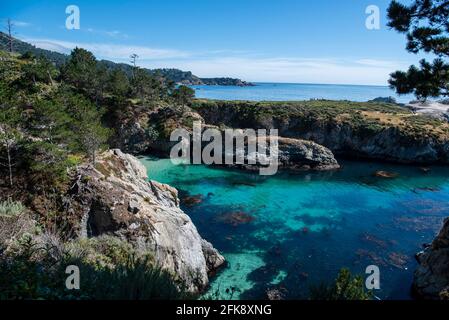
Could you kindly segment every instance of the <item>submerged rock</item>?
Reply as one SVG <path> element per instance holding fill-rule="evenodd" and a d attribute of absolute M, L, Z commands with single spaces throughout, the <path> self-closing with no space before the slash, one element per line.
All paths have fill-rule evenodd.
<path fill-rule="evenodd" d="M 420 171 L 424 173 L 430 173 L 431 172 L 431 168 L 425 167 L 420 167 Z"/>
<path fill-rule="evenodd" d="M 404 269 L 406 266 L 409 260 L 408 256 L 405 255 L 400 253 L 394 252 L 393 252 L 389 254 L 388 259 L 389 264 L 395 267 L 400 269 Z"/>
<path fill-rule="evenodd" d="M 431 246 L 427 247 L 424 251 L 418 253 L 416 257 L 419 265 L 414 274 L 413 290 L 417 297 L 425 299 L 444 299 L 448 297 L 447 293 L 449 288 L 449 218 L 445 220 L 443 227 L 438 235 L 433 241 Z"/>
<path fill-rule="evenodd" d="M 398 228 L 407 231 L 421 232 L 430 230 L 437 232 L 440 225 L 441 225 L 442 219 L 440 216 L 424 216 L 418 217 L 400 216 L 393 219 L 394 226 Z"/>
<path fill-rule="evenodd" d="M 432 187 L 421 187 L 419 188 L 414 188 L 412 191 L 416 193 L 420 192 L 418 191 L 429 192 L 437 192 L 442 191 L 438 188 Z"/>
<path fill-rule="evenodd" d="M 390 179 L 396 178 L 400 175 L 399 174 L 391 172 L 385 171 L 376 171 L 374 174 L 375 177 Z"/>
<path fill-rule="evenodd" d="M 247 224 L 252 222 L 256 219 L 254 217 L 241 211 L 236 211 L 238 212 L 234 212 L 226 213 L 222 215 L 218 218 L 218 220 L 226 224 L 228 224 L 235 227 L 243 224 Z"/>
<path fill-rule="evenodd" d="M 203 198 L 202 195 L 196 195 L 192 196 L 188 196 L 182 199 L 182 203 L 188 207 L 192 207 L 200 204 L 203 202 Z"/>
<path fill-rule="evenodd" d="M 364 249 L 357 249 L 356 254 L 357 258 L 356 263 L 360 263 L 363 260 L 367 259 L 375 264 L 379 266 L 386 266 L 388 265 L 386 261 L 376 253 L 375 252 Z"/>
<path fill-rule="evenodd" d="M 362 241 L 372 243 L 382 248 L 387 248 L 388 246 L 388 242 L 381 239 L 380 239 L 374 235 L 367 233 L 362 233 L 360 237 Z"/>
<path fill-rule="evenodd" d="M 146 169 L 135 157 L 123 153 L 119 150 L 111 150 L 101 155 L 95 167 L 88 165 L 80 166 L 77 170 L 74 184 L 70 191 L 67 210 L 69 223 L 74 234 L 81 237 L 96 237 L 105 234 L 118 237 L 131 243 L 139 250 L 151 252 L 160 266 L 182 279 L 190 292 L 200 292 L 208 286 L 208 274 L 214 271 L 224 263 L 224 259 L 211 244 L 202 239 L 190 218 L 180 209 L 177 190 L 167 185 L 152 181 L 147 181 Z"/>

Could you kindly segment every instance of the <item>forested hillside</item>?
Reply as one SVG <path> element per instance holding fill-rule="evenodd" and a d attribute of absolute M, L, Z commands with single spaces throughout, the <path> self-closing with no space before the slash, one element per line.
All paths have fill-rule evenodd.
<path fill-rule="evenodd" d="M 168 81 L 172 81 L 177 84 L 190 85 L 214 85 L 237 86 L 250 86 L 254 84 L 234 78 L 200 78 L 194 75 L 189 71 L 184 71 L 174 68 L 148 69 L 142 68 L 152 75 L 163 77 Z M 13 41 L 13 46 L 15 53 L 24 54 L 28 52 L 32 53 L 36 56 L 42 56 L 53 63 L 60 68 L 69 58 L 69 56 L 64 54 L 48 50 L 38 48 L 33 45 L 15 38 Z M 121 63 L 117 63 L 107 60 L 99 60 L 98 64 L 110 70 L 118 69 L 124 72 L 129 76 L 131 76 L 133 67 L 129 64 Z M 0 48 L 4 49 L 8 48 L 9 39 L 7 35 L 1 32 L 0 33 Z"/>

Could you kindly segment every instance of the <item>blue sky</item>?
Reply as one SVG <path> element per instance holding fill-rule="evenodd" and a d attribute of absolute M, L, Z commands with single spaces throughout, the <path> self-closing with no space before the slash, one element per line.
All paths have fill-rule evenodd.
<path fill-rule="evenodd" d="M 410 54 L 405 51 L 405 37 L 386 27 L 386 10 L 390 0 L 316 0 L 312 1 L 292 0 L 150 0 L 116 1 L 74 0 L 70 2 L 54 0 L 22 0 L 10 1 L 0 0 L 0 20 L 9 17 L 15 21 L 17 37 L 31 42 L 40 47 L 66 52 L 76 46 L 84 47 L 94 52 L 97 57 L 120 62 L 128 62 L 130 53 L 136 53 L 140 56 L 139 65 L 150 68 L 173 67 L 188 70 L 202 77 L 228 76 L 242 78 L 249 81 L 360 84 L 386 85 L 389 73 L 397 69 L 404 69 L 424 56 Z M 381 30 L 369 30 L 365 27 L 366 9 L 368 5 L 377 5 L 381 11 Z M 65 25 L 66 15 L 65 8 L 69 5 L 77 5 L 80 9 L 81 30 L 66 30 Z"/>

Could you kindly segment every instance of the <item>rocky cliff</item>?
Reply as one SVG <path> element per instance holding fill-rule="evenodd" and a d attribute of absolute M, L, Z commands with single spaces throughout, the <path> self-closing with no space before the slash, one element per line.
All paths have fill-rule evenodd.
<path fill-rule="evenodd" d="M 328 101 L 324 100 L 295 102 L 250 102 L 197 100 L 192 108 L 201 115 L 207 123 L 220 126 L 224 125 L 237 128 L 244 126 L 256 129 L 278 129 L 280 136 L 291 138 L 310 140 L 329 148 L 334 154 L 342 156 L 373 159 L 403 163 L 449 163 L 449 123 L 421 115 L 413 114 L 410 110 L 395 105 L 383 103 L 360 103 L 345 101 Z"/>
<path fill-rule="evenodd" d="M 71 229 L 76 236 L 85 237 L 96 237 L 102 235 L 112 235 L 132 243 L 137 249 L 151 252 L 158 264 L 183 280 L 190 292 L 198 292 L 204 289 L 208 284 L 208 274 L 220 267 L 224 263 L 224 259 L 210 243 L 202 239 L 189 217 L 180 209 L 177 190 L 169 186 L 152 181 L 147 181 L 146 169 L 135 157 L 123 153 L 119 150 L 110 150 L 102 155 L 94 167 L 90 165 L 84 165 L 78 168 L 67 202 L 68 221 Z"/>
<path fill-rule="evenodd" d="M 185 106 L 181 107 L 165 106 L 149 111 L 144 111 L 134 115 L 134 119 L 124 122 L 116 129 L 117 135 L 115 140 L 116 146 L 125 151 L 135 154 L 155 153 L 164 156 L 169 156 L 171 148 L 178 143 L 174 141 L 170 141 L 170 133 L 177 128 L 183 128 L 191 132 L 193 123 L 198 121 L 203 124 L 203 129 L 216 129 L 221 131 L 223 138 L 225 135 L 222 128 L 212 125 L 208 125 L 201 115 L 190 108 Z M 301 139 L 278 137 L 279 149 L 279 169 L 306 170 L 331 170 L 340 168 L 331 150 L 314 142 Z M 152 141 L 148 136 L 147 131 L 150 126 L 157 128 L 158 134 L 158 138 Z M 241 169 L 256 170 L 259 166 L 237 165 Z M 209 143 L 203 142 L 203 147 Z M 245 129 L 250 127 L 241 126 Z M 244 161 L 247 163 L 247 156 Z"/>
<path fill-rule="evenodd" d="M 418 297 L 426 299 L 442 299 L 449 300 L 449 218 L 445 221 L 444 225 L 439 234 L 430 245 L 423 251 L 417 254 L 417 260 L 419 265 L 415 273 L 413 286 L 414 292 Z"/>

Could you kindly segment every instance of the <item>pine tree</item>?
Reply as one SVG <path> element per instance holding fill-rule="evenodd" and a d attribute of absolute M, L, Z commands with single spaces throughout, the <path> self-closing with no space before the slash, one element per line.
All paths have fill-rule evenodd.
<path fill-rule="evenodd" d="M 195 92 L 192 88 L 182 85 L 177 88 L 173 90 L 172 97 L 178 104 L 184 105 L 188 105 L 192 100 L 195 96 Z"/>
<path fill-rule="evenodd" d="M 97 62 L 95 56 L 90 52 L 84 49 L 76 48 L 71 52 L 70 58 L 67 63 L 63 66 L 62 71 L 62 76 L 64 81 L 68 84 L 72 85 L 81 92 L 87 93 L 90 97 L 94 98 L 95 94 L 96 82 Z"/>
<path fill-rule="evenodd" d="M 420 66 L 411 66 L 408 71 L 397 71 L 391 74 L 390 85 L 393 88 L 400 94 L 407 94 L 412 93 L 420 99 L 424 100 L 430 97 L 449 96 L 449 64 L 445 61 L 449 56 L 449 0 L 416 0 L 409 5 L 402 4 L 397 1 L 392 1 L 388 9 L 388 15 L 389 21 L 388 26 L 401 33 L 406 34 L 408 40 L 406 49 L 410 52 L 415 54 L 421 51 L 434 54 L 438 56 L 432 63 L 425 60 L 420 60 Z"/>

